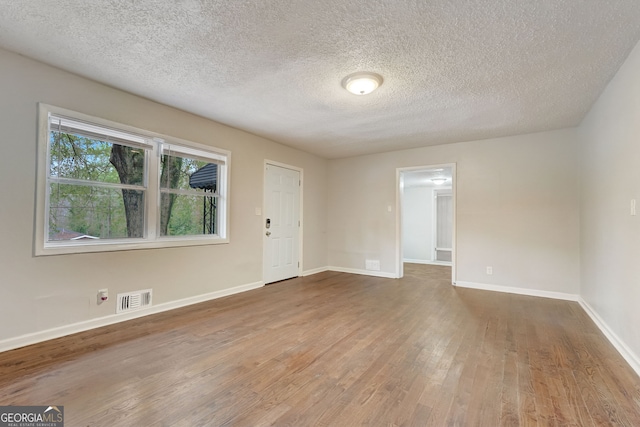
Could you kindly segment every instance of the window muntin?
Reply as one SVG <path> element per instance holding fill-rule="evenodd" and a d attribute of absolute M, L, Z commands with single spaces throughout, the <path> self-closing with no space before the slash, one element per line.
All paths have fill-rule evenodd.
<path fill-rule="evenodd" d="M 227 242 L 226 237 L 226 177 L 230 153 L 181 140 L 147 132 L 51 106 L 40 104 L 38 208 L 35 255 L 206 244 Z"/>

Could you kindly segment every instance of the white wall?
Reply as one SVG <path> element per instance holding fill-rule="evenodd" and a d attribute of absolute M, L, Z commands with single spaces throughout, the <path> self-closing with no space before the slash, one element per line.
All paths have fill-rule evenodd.
<path fill-rule="evenodd" d="M 343 269 L 364 270 L 364 259 L 380 259 L 382 273 L 396 274 L 396 168 L 436 164 L 457 163 L 457 281 L 461 282 L 574 294 L 579 292 L 579 147 L 574 129 L 480 141 L 451 144 L 329 161 L 328 261 L 331 266 Z M 486 276 L 486 266 L 493 266 L 494 275 Z"/>
<path fill-rule="evenodd" d="M 259 283 L 262 279 L 262 217 L 255 215 L 255 208 L 262 205 L 264 158 L 304 168 L 304 270 L 326 267 L 326 180 L 327 164 L 325 160 L 224 125 L 134 96 L 0 49 L 0 145 L 3 151 L 0 157 L 0 284 L 0 348 L 18 337 L 116 313 L 114 299 L 100 306 L 96 306 L 96 290 L 108 287 L 112 296 L 119 292 L 150 288 L 154 289 L 154 304 L 161 304 L 243 285 Z M 36 108 L 39 101 L 152 131 L 230 150 L 232 154 L 230 185 L 230 243 L 225 245 L 40 257 L 33 257 L 36 145 Z"/>
<path fill-rule="evenodd" d="M 416 186 L 414 187 L 405 187 L 403 191 L 403 209 L 402 213 L 403 217 L 403 256 L 405 260 L 422 261 L 432 261 L 433 255 L 433 188 L 425 186 Z"/>
<path fill-rule="evenodd" d="M 636 360 L 636 371 L 640 371 L 640 216 L 630 216 L 630 200 L 635 199 L 639 201 L 638 210 L 640 215 L 640 45 L 637 45 L 579 127 L 582 138 L 582 180 L 581 273 L 582 279 L 581 296 L 617 339 L 621 340 Z"/>
<path fill-rule="evenodd" d="M 402 211 L 402 234 L 403 256 L 405 262 L 434 262 L 435 213 L 435 185 L 426 185 L 404 186 L 401 197 Z M 437 186 L 437 190 L 452 190 L 451 186 Z"/>

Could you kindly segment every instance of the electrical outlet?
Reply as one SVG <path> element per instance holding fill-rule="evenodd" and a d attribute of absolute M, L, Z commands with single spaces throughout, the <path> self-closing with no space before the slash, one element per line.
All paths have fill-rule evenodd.
<path fill-rule="evenodd" d="M 486 269 L 486 273 L 487 275 L 491 275 L 493 274 L 493 270 L 492 266 L 487 266 Z"/>
<path fill-rule="evenodd" d="M 101 304 L 107 301 L 108 299 L 108 289 L 101 289 L 99 290 L 98 291 L 98 299 L 97 297 L 98 304 Z"/>
<path fill-rule="evenodd" d="M 365 259 L 365 269 L 368 270 L 375 271 L 379 271 L 380 269 L 380 260 L 371 260 L 367 259 L 366 261 Z"/>

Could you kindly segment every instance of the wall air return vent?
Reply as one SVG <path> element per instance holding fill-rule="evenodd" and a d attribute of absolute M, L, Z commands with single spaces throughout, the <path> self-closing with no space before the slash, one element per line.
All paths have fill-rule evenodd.
<path fill-rule="evenodd" d="M 138 310 L 152 305 L 152 292 L 151 288 L 146 290 L 136 291 L 133 292 L 117 294 L 117 302 L 116 313 L 123 313 Z"/>

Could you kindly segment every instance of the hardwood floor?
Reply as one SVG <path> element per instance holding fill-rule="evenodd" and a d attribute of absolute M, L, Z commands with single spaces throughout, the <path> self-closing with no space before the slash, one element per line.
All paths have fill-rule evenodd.
<path fill-rule="evenodd" d="M 66 426 L 420 426 L 640 426 L 640 379 L 607 341 L 577 303 L 451 287 L 449 267 L 406 265 L 404 279 L 396 280 L 329 272 L 279 283 L 256 290 L 11 351 L 0 354 L 0 405 L 65 405 Z"/>

